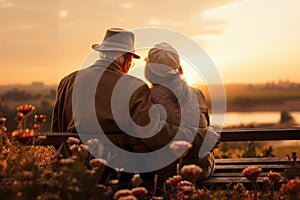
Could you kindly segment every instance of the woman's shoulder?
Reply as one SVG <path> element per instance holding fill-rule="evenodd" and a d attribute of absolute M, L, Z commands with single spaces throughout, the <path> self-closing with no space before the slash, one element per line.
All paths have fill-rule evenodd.
<path fill-rule="evenodd" d="M 154 101 L 158 101 L 154 103 L 170 102 L 174 102 L 177 103 L 177 99 L 176 97 L 171 90 L 161 85 L 156 85 L 152 87 L 150 91 L 151 97 Z"/>

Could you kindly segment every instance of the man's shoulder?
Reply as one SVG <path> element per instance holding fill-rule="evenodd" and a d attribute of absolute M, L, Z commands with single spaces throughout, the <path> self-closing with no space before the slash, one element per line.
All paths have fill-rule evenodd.
<path fill-rule="evenodd" d="M 76 76 L 78 72 L 78 70 L 74 71 L 63 77 L 61 80 L 67 80 L 71 78 L 76 77 Z"/>
<path fill-rule="evenodd" d="M 74 71 L 63 77 L 60 81 L 58 87 L 59 88 L 63 87 L 63 86 L 72 82 L 74 82 L 74 78 L 75 79 L 78 72 L 77 70 L 75 71 Z"/>

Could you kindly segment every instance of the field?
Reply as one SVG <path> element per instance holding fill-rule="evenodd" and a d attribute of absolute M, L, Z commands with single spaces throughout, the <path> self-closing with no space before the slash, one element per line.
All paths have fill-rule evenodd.
<path fill-rule="evenodd" d="M 45 85 L 7 85 L 3 86 L 0 86 L 0 114 L 7 118 L 7 126 L 9 131 L 11 131 L 17 127 L 17 123 L 14 119 L 17 112 L 16 108 L 21 105 L 28 104 L 34 105 L 36 108 L 35 114 L 45 114 L 47 117 L 47 121 L 45 125 L 42 129 L 42 131 L 49 131 L 50 127 L 50 123 L 51 115 L 55 97 L 56 86 L 52 85 L 49 86 Z M 33 125 L 30 122 L 29 125 Z"/>
<path fill-rule="evenodd" d="M 230 112 L 244 112 L 267 111 L 300 111 L 300 84 L 283 82 L 279 84 L 225 84 L 227 111 Z M 16 107 L 25 104 L 31 104 L 37 107 L 37 113 L 42 113 L 47 115 L 48 120 L 43 130 L 48 132 L 50 125 L 49 121 L 51 118 L 51 114 L 54 102 L 56 89 L 56 85 L 31 84 L 33 85 L 10 85 L 0 86 L 0 113 L 1 113 L 8 118 L 7 126 L 9 130 L 16 128 L 16 122 L 13 120 L 16 113 Z M 203 86 L 199 86 L 205 95 L 209 104 L 210 104 L 210 94 L 207 87 Z M 261 124 L 261 127 L 270 125 Z M 215 89 L 213 84 L 210 88 Z"/>
<path fill-rule="evenodd" d="M 300 111 L 300 88 L 299 84 L 294 84 L 296 85 L 282 87 L 278 86 L 271 87 L 263 84 L 256 85 L 246 84 L 225 84 L 226 97 L 227 103 L 227 112 L 239 112 L 262 111 Z M 210 95 L 207 87 L 201 85 L 200 87 L 210 103 Z"/>

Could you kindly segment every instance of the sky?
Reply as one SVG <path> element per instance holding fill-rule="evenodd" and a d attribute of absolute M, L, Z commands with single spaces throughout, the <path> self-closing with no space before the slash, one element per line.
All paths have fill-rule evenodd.
<path fill-rule="evenodd" d="M 171 0 L 154 0 L 150 1 L 132 0 L 112 0 L 108 1 L 96 0 L 83 1 L 75 0 L 54 0 L 50 1 L 42 0 L 0 0 L 0 68 L 1 72 L 0 85 L 11 84 L 29 84 L 33 81 L 42 81 L 46 84 L 57 84 L 62 77 L 71 72 L 80 68 L 84 61 L 92 51 L 91 45 L 102 41 L 107 28 L 114 27 L 120 27 L 126 29 L 134 29 L 146 27 L 154 27 L 176 31 L 190 38 L 203 48 L 215 65 L 224 83 L 262 83 L 270 81 L 287 80 L 299 83 L 300 43 L 300 13 L 298 9 L 300 5 L 300 1 L 296 0 L 198 0 L 175 1 Z M 193 78 L 187 73 L 186 78 Z M 187 66 L 186 72 L 190 70 Z"/>

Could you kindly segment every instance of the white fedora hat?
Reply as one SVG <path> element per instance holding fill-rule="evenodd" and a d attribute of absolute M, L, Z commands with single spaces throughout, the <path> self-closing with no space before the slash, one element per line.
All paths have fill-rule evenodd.
<path fill-rule="evenodd" d="M 92 48 L 97 51 L 113 51 L 131 53 L 134 57 L 135 58 L 139 58 L 141 57 L 136 54 L 135 55 L 134 42 L 134 35 L 132 32 L 119 28 L 111 28 L 106 31 L 106 33 L 102 43 L 100 44 L 96 44 L 92 45 Z"/>

